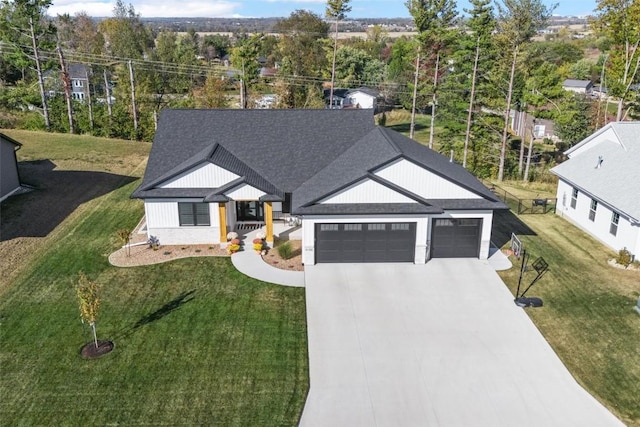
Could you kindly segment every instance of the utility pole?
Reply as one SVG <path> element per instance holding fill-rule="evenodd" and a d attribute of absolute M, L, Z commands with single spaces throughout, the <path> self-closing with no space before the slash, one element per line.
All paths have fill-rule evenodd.
<path fill-rule="evenodd" d="M 440 55 L 439 51 L 437 54 L 435 67 L 433 88 L 432 103 L 432 107 L 430 125 L 429 144 L 429 148 L 433 150 L 434 135 L 435 121 L 437 98 L 437 94 L 436 94 L 438 79 Z"/>
<path fill-rule="evenodd" d="M 112 115 L 111 94 L 107 77 L 107 72 L 105 68 L 103 71 L 104 82 L 105 88 L 106 104 L 107 102 L 108 114 L 109 118 L 113 117 L 112 116 Z"/>
<path fill-rule="evenodd" d="M 478 36 L 477 40 L 474 64 L 472 75 L 472 82 L 468 114 L 467 121 L 463 154 L 463 161 L 462 166 L 466 168 L 471 126 L 474 105 L 475 93 L 476 80 L 479 57 L 480 49 L 480 36 Z"/>
<path fill-rule="evenodd" d="M 131 96 L 132 106 L 134 125 L 134 131 L 136 131 L 137 133 L 138 127 L 138 121 L 136 108 L 135 97 L 135 89 L 134 74 L 131 60 L 129 60 L 128 63 L 130 76 L 131 90 Z"/>
<path fill-rule="evenodd" d="M 85 73 L 85 76 L 87 84 L 87 96 L 88 108 L 90 127 L 92 131 L 94 127 L 94 121 L 92 105 L 91 90 L 90 82 L 89 77 L 88 70 L 88 66 L 83 64 Z"/>
<path fill-rule="evenodd" d="M 420 51 L 418 47 L 418 49 L 416 60 L 415 70 L 414 77 L 414 83 L 412 105 L 411 117 L 410 128 L 410 133 L 409 137 L 414 140 L 415 119 L 417 91 L 419 70 L 420 56 Z"/>
<path fill-rule="evenodd" d="M 508 91 L 504 117 L 504 125 L 499 163 L 498 181 L 503 181 L 504 177 L 504 171 L 506 155 L 506 149 L 508 137 L 509 121 L 515 74 L 516 64 L 519 47 L 517 45 L 514 49 Z"/>
<path fill-rule="evenodd" d="M 61 78 L 63 85 L 63 89 L 67 108 L 69 128 L 69 133 L 73 134 L 75 133 L 73 117 L 73 109 L 71 95 L 70 79 L 67 70 L 66 64 L 64 60 L 63 53 L 58 41 L 56 48 L 60 64 L 61 72 Z"/>
<path fill-rule="evenodd" d="M 29 16 L 29 25 L 30 35 L 32 43 L 32 47 L 34 52 L 34 59 L 36 64 L 36 68 L 38 79 L 38 83 L 41 96 L 41 99 L 46 130 L 49 131 L 51 130 L 51 125 L 49 115 L 49 110 L 44 87 L 44 82 L 39 51 L 37 44 L 37 38 L 35 32 L 35 26 L 33 18 Z"/>

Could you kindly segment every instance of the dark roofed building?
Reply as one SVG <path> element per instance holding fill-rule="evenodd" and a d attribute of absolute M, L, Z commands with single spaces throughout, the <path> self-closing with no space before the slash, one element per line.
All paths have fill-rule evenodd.
<path fill-rule="evenodd" d="M 243 222 L 265 227 L 268 242 L 272 240 L 274 219 L 294 216 L 300 223 L 304 263 L 329 262 L 379 262 L 386 261 L 423 263 L 430 257 L 488 257 L 493 210 L 507 208 L 496 196 L 461 166 L 396 132 L 374 124 L 372 110 L 355 109 L 351 110 L 166 110 L 162 112 L 144 178 L 132 197 L 144 199 L 148 234 L 158 237 L 163 244 L 215 243 L 226 244 L 227 234 Z"/>
<path fill-rule="evenodd" d="M 20 179 L 17 164 L 17 159 L 16 152 L 22 145 L 21 143 L 11 138 L 4 134 L 0 133 L 0 202 L 18 191 L 21 187 Z"/>

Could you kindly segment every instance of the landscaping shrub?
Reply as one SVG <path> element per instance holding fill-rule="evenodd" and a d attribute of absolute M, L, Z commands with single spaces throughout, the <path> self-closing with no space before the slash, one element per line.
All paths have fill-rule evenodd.
<path fill-rule="evenodd" d="M 616 259 L 617 264 L 626 266 L 627 267 L 631 264 L 632 260 L 632 257 L 630 252 L 625 248 L 624 248 L 620 250 L 619 249 L 618 255 Z"/>
<path fill-rule="evenodd" d="M 280 257 L 285 260 L 290 259 L 293 255 L 293 249 L 291 244 L 288 241 L 281 244 L 276 248 Z"/>

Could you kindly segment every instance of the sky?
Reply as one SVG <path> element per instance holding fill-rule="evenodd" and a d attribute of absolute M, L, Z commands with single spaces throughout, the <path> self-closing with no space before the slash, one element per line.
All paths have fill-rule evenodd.
<path fill-rule="evenodd" d="M 323 17 L 326 7 L 326 0 L 185 0 L 181 1 L 171 0 L 124 0 L 126 4 L 132 4 L 137 12 L 144 18 L 159 17 L 237 17 L 241 18 L 262 17 L 287 17 L 294 11 L 300 9 L 310 10 Z M 383 18 L 410 17 L 405 4 L 405 0 L 350 0 L 352 11 L 346 15 L 348 19 L 367 18 Z M 87 0 L 83 1 L 69 0 L 54 0 L 47 13 L 51 16 L 67 13 L 73 16 L 77 13 L 83 11 L 94 17 L 111 17 L 116 0 Z M 595 8 L 596 0 L 541 0 L 548 6 L 557 2 L 558 6 L 554 11 L 555 15 L 570 16 L 582 16 L 590 14 Z M 458 12 L 470 8 L 468 0 L 458 0 Z"/>

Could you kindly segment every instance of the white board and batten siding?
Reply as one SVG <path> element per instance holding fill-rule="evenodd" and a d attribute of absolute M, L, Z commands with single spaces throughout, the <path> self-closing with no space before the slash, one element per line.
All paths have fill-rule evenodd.
<path fill-rule="evenodd" d="M 380 217 L 357 215 L 347 215 L 339 217 L 333 216 L 329 217 L 325 216 L 305 216 L 302 221 L 302 261 L 304 265 L 315 265 L 315 223 L 399 223 L 416 222 L 416 235 L 414 257 L 414 264 L 425 264 L 427 257 L 427 241 L 428 217 L 424 216 L 410 215 L 399 215 Z"/>
<path fill-rule="evenodd" d="M 217 188 L 227 184 L 235 179 L 239 178 L 239 176 L 225 169 L 210 163 L 204 163 L 184 172 L 160 185 L 161 188 Z"/>
<path fill-rule="evenodd" d="M 383 185 L 369 179 L 364 179 L 330 196 L 319 202 L 323 204 L 362 203 L 416 203 L 416 201 L 397 192 Z"/>
<path fill-rule="evenodd" d="M 426 199 L 477 199 L 482 197 L 474 193 L 409 161 L 401 159 L 375 172 L 376 175 L 394 184 Z"/>
<path fill-rule="evenodd" d="M 625 247 L 636 257 L 640 256 L 640 224 L 633 223 L 628 216 L 618 211 L 619 217 L 617 231 L 614 236 L 610 231 L 612 218 L 614 210 L 604 202 L 599 199 L 594 220 L 589 220 L 592 196 L 582 191 L 578 191 L 575 207 L 571 207 L 572 192 L 574 187 L 560 178 L 558 183 L 557 194 L 558 205 L 556 212 L 606 245 L 616 252 Z"/>
<path fill-rule="evenodd" d="M 265 195 L 266 193 L 252 186 L 247 184 L 242 185 L 237 187 L 228 192 L 224 194 L 231 199 L 236 200 L 246 200 L 250 201 L 257 200 L 261 197 Z"/>
<path fill-rule="evenodd" d="M 161 245 L 202 244 L 213 244 L 220 243 L 219 218 L 218 203 L 209 203 L 210 226 L 180 226 L 178 208 L 178 203 L 176 200 L 164 199 L 147 199 L 145 202 L 145 212 L 147 224 L 147 232 L 148 236 L 156 236 L 159 240 Z M 180 202 L 201 202 L 201 199 L 185 199 Z"/>

